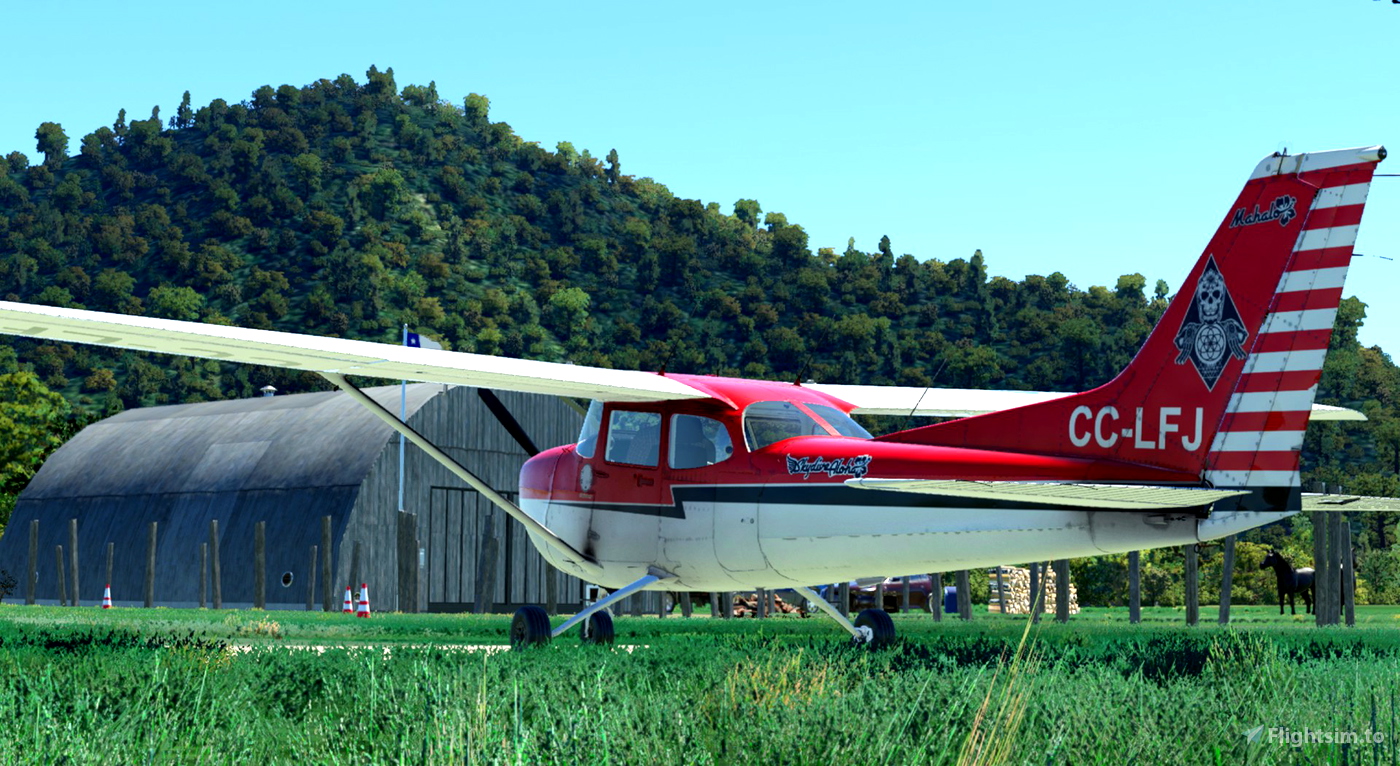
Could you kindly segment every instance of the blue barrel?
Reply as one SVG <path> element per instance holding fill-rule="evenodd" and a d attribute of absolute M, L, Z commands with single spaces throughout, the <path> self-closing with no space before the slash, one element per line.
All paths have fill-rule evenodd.
<path fill-rule="evenodd" d="M 944 586 L 943 603 L 944 612 L 948 614 L 954 614 L 958 611 L 956 586 Z"/>

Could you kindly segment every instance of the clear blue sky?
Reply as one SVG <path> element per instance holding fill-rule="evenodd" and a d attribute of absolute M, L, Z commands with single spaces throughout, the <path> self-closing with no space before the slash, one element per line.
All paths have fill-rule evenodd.
<path fill-rule="evenodd" d="M 1177 287 L 1258 159 L 1282 147 L 1294 153 L 1388 142 L 1396 154 L 1380 171 L 1400 173 L 1400 104 L 1394 86 L 1400 6 L 1368 0 L 1136 3 L 981 3 L 887 2 L 857 10 L 852 3 L 466 3 L 250 2 L 237 4 L 77 2 L 58 14 L 41 4 L 13 4 L 5 10 L 4 79 L 0 79 L 0 151 L 35 151 L 34 130 L 42 120 L 62 123 L 74 149 L 82 135 L 113 121 L 119 108 L 142 118 L 158 103 L 167 118 L 188 88 L 195 104 L 246 99 L 258 85 L 301 84 L 346 72 L 363 82 L 367 66 L 393 67 L 399 84 L 436 82 L 440 95 L 458 101 L 472 91 L 490 97 L 493 117 L 547 148 L 564 139 L 599 156 L 616 147 L 625 173 L 654 177 L 680 196 L 718 202 L 728 212 L 738 198 L 752 198 L 807 228 L 813 247 L 844 249 L 848 236 L 867 251 L 888 234 L 897 253 L 948 260 L 983 249 L 991 272 L 1014 278 L 1060 270 L 1079 286 L 1114 283 L 1120 273 L 1139 272 Z M 1373 256 L 1355 260 L 1346 289 L 1370 305 L 1362 342 L 1400 349 L 1400 244 L 1400 178 L 1376 180 L 1356 251 Z"/>

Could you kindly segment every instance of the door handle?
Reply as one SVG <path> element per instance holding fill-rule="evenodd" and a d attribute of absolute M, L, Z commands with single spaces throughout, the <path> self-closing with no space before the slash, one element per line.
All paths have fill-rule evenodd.
<path fill-rule="evenodd" d="M 607 472 L 594 470 L 594 475 L 596 478 L 605 479 L 609 478 L 609 474 Z"/>
<path fill-rule="evenodd" d="M 637 473 L 636 478 L 638 486 L 654 486 L 654 479 L 638 474 Z"/>

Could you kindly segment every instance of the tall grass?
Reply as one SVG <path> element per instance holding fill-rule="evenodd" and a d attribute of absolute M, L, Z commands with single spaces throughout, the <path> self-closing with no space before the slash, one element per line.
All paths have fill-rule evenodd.
<path fill-rule="evenodd" d="M 1400 680 L 1400 645 L 1390 631 L 1121 629 L 1103 625 L 943 624 L 899 620 L 908 639 L 889 651 L 870 653 L 846 646 L 830 625 L 817 621 L 617 620 L 633 651 L 587 647 L 565 639 L 536 651 L 485 653 L 398 643 L 317 652 L 297 649 L 301 624 L 273 613 L 287 638 L 93 625 L 0 622 L 0 763 L 325 763 L 638 764 L 1289 763 L 1393 762 L 1392 739 L 1378 748 L 1245 743 L 1244 731 L 1261 725 L 1347 731 L 1392 726 Z M 499 618 L 464 619 L 467 633 L 492 631 Z M 269 619 L 265 613 L 237 613 L 238 623 Z"/>

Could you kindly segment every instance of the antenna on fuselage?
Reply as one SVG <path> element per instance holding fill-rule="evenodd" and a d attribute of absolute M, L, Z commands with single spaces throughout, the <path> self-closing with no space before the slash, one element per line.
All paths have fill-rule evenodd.
<path fill-rule="evenodd" d="M 914 405 L 906 419 L 905 425 L 900 430 L 908 430 L 917 411 L 927 393 L 932 390 L 934 384 L 941 373 L 947 367 L 947 361 L 945 357 L 939 367 L 931 378 L 929 383 Z"/>

